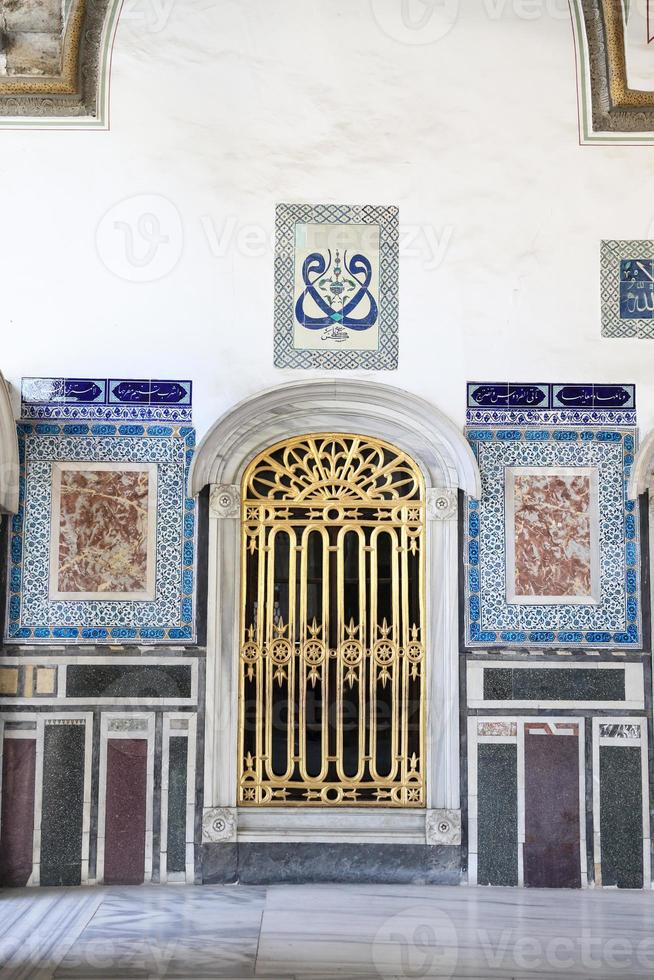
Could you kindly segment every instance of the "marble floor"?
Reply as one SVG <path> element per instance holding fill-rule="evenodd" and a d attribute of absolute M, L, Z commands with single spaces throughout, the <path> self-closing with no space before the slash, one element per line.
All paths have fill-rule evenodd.
<path fill-rule="evenodd" d="M 111 978 L 273 978 L 279 980 L 338 978 L 493 978 L 652 978 L 654 974 L 654 893 L 645 892 L 590 891 L 576 892 L 450 887 L 325 885 L 257 887 L 166 887 L 0 890 L 0 980 Z"/>

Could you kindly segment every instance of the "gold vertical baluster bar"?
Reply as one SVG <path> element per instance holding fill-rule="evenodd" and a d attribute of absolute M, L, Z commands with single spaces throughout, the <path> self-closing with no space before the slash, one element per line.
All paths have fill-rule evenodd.
<path fill-rule="evenodd" d="M 267 696 L 261 707 L 264 724 L 264 732 L 263 761 L 266 781 L 274 780 L 274 772 L 272 766 L 272 738 L 273 704 L 272 700 L 274 667 L 270 653 L 271 645 L 274 635 L 275 557 L 275 539 L 280 528 L 273 527 L 267 539 L 266 550 L 267 563 L 264 580 L 266 584 L 265 595 L 265 630 L 262 648 L 264 657 L 265 671 L 265 691 Z"/>
<path fill-rule="evenodd" d="M 329 535 L 326 529 L 322 527 L 323 543 L 323 567 L 322 600 L 324 655 L 322 683 L 322 699 L 321 710 L 322 728 L 321 735 L 322 757 L 322 766 L 319 778 L 320 784 L 326 780 L 329 769 L 329 759 L 330 693 L 329 664 L 330 660 L 329 637 L 330 597 L 330 578 L 329 574 L 330 562 Z"/>
<path fill-rule="evenodd" d="M 400 578 L 402 621 L 400 666 L 401 672 L 401 702 L 399 708 L 401 715 L 401 740 L 400 749 L 401 771 L 400 776 L 403 787 L 405 786 L 408 772 L 409 703 L 409 678 L 410 664 L 406 656 L 406 652 L 409 641 L 409 618 L 410 614 L 409 591 L 409 575 L 408 550 L 409 544 L 407 524 L 407 507 L 402 509 L 401 544 L 401 567 Z"/>
<path fill-rule="evenodd" d="M 368 747 L 370 776 L 373 780 L 377 779 L 376 755 L 377 751 L 377 700 L 376 696 L 378 667 L 374 652 L 376 642 L 379 635 L 378 610 L 378 565 L 376 547 L 379 529 L 375 529 L 371 534 L 370 543 L 370 593 L 370 607 L 371 611 L 370 626 L 369 655 L 369 743 Z"/>
<path fill-rule="evenodd" d="M 374 673 L 377 677 L 371 698 L 371 718 L 375 718 L 374 732 L 375 738 L 375 751 L 371 751 L 371 770 L 373 778 L 383 784 L 391 784 L 395 778 L 398 767 L 398 718 L 397 703 L 399 659 L 398 638 L 399 609 L 398 568 L 398 540 L 394 528 L 376 528 L 372 535 L 371 544 L 374 564 L 376 558 L 379 539 L 384 534 L 389 540 L 391 558 L 390 565 L 391 587 L 391 623 L 384 626 L 384 616 L 381 624 L 377 623 L 378 645 L 384 644 L 386 649 L 392 651 L 392 656 L 387 661 L 375 665 Z M 377 741 L 379 737 L 377 718 L 379 685 L 383 686 L 390 683 L 391 687 L 390 742 L 390 770 L 388 774 L 380 773 L 377 760 Z M 378 585 L 376 577 L 374 585 L 375 604 Z M 384 672 L 386 676 L 385 682 L 381 679 Z"/>
<path fill-rule="evenodd" d="M 391 675 L 392 694 L 391 701 L 391 769 L 387 778 L 393 783 L 397 780 L 400 767 L 400 737 L 399 730 L 402 716 L 399 702 L 400 676 L 402 653 L 400 628 L 401 618 L 400 584 L 399 561 L 401 548 L 398 529 L 394 529 L 391 533 L 391 576 L 392 614 L 393 618 L 391 635 L 394 653 Z"/>
<path fill-rule="evenodd" d="M 239 783 L 238 800 L 243 802 L 242 778 L 244 773 L 246 712 L 245 703 L 245 676 L 246 667 L 241 658 L 239 665 L 239 720 L 238 743 L 238 761 Z M 247 606 L 246 601 L 248 565 L 249 560 L 248 551 L 248 538 L 245 528 L 245 509 L 243 506 L 241 519 L 242 527 L 241 570 L 240 636 L 242 646 L 245 641 L 248 624 L 246 622 Z"/>
<path fill-rule="evenodd" d="M 305 783 L 314 779 L 321 782 L 326 779 L 328 770 L 328 701 L 325 694 L 328 666 L 327 622 L 329 593 L 329 549 L 329 540 L 325 528 L 308 526 L 303 533 L 301 541 L 300 564 L 300 606 L 301 652 L 298 664 L 299 678 L 299 706 L 298 719 L 299 741 L 299 767 L 300 777 Z M 309 572 L 309 538 L 311 534 L 320 536 L 322 543 L 322 605 L 320 621 L 316 623 L 318 630 L 317 637 L 323 648 L 323 661 L 319 668 L 321 689 L 323 693 L 321 704 L 321 770 L 317 777 L 309 776 L 306 764 L 307 720 L 306 707 L 308 687 L 310 683 L 311 665 L 306 662 L 304 652 L 306 645 L 314 639 L 309 632 L 313 624 L 309 620 L 308 604 Z"/>
<path fill-rule="evenodd" d="M 308 670 L 304 653 L 308 637 L 308 590 L 309 568 L 309 537 L 313 530 L 310 526 L 304 529 L 301 540 L 301 552 L 299 561 L 300 615 L 300 650 L 298 664 L 299 686 L 298 719 L 298 764 L 300 778 L 305 782 L 311 780 L 306 768 L 307 747 L 306 749 L 307 733 L 306 702 L 307 698 Z"/>
<path fill-rule="evenodd" d="M 366 629 L 367 607 L 366 541 L 364 529 L 360 529 L 359 542 L 359 631 L 361 646 L 361 659 L 359 673 L 359 755 L 361 779 L 365 776 L 368 769 L 367 755 L 366 692 L 366 666 L 368 659 L 369 640 Z"/>
<path fill-rule="evenodd" d="M 345 637 L 343 600 L 344 588 L 344 552 L 343 539 L 346 529 L 342 529 L 338 532 L 336 550 L 336 581 L 337 599 L 336 648 L 337 656 L 335 671 L 336 682 L 334 719 L 336 738 L 336 765 L 337 777 L 340 782 L 347 783 L 347 777 L 343 768 L 343 744 L 344 740 L 343 725 L 343 665 L 338 652 L 342 646 Z"/>
<path fill-rule="evenodd" d="M 260 528 L 258 547 L 258 589 L 256 634 L 261 657 L 257 667 L 255 700 L 256 704 L 255 735 L 256 754 L 255 765 L 256 774 L 259 785 L 258 796 L 261 792 L 260 788 L 263 777 L 263 743 L 266 708 L 264 697 L 266 679 L 265 636 L 267 614 L 266 605 L 266 570 L 268 529 L 263 522 Z"/>
<path fill-rule="evenodd" d="M 289 572 L 288 595 L 288 633 L 290 656 L 288 664 L 287 685 L 287 770 L 281 778 L 286 782 L 293 778 L 295 766 L 294 758 L 295 752 L 295 727 L 296 723 L 295 708 L 295 679 L 297 663 L 296 626 L 296 595 L 297 541 L 294 527 L 289 525 L 287 529 L 289 537 Z"/>
<path fill-rule="evenodd" d="M 337 665 L 338 681 L 338 714 L 341 720 L 338 730 L 337 741 L 337 771 L 339 780 L 349 783 L 362 781 L 365 770 L 365 700 L 363 656 L 365 638 L 362 611 L 365 611 L 365 588 L 361 589 L 365 574 L 365 536 L 361 527 L 347 525 L 339 530 L 337 541 L 337 562 L 338 620 L 339 653 L 345 644 L 354 641 L 360 645 L 361 654 L 358 665 L 348 664 L 340 654 Z M 346 774 L 344 763 L 344 745 L 343 714 L 345 685 L 349 684 L 348 677 L 350 671 L 358 676 L 357 684 L 358 698 L 358 723 L 357 730 L 358 760 L 356 774 Z M 358 540 L 359 596 L 359 615 L 356 633 L 350 637 L 348 630 L 350 626 L 344 607 L 345 575 L 345 538 L 348 533 L 354 533 Z"/>

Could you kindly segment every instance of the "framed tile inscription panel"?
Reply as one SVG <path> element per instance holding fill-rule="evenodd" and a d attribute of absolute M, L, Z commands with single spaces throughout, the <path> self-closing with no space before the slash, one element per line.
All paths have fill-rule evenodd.
<path fill-rule="evenodd" d="M 396 369 L 398 361 L 398 209 L 393 207 L 318 205 L 282 205 L 277 206 L 275 272 L 275 365 L 279 367 L 353 369 Z"/>
<path fill-rule="evenodd" d="M 482 481 L 482 498 L 469 501 L 465 525 L 466 645 L 472 647 L 601 647 L 641 648 L 642 640 L 639 596 L 640 556 L 638 511 L 626 490 L 635 449 L 635 429 L 560 427 L 478 427 L 467 429 L 468 439 L 478 460 Z"/>

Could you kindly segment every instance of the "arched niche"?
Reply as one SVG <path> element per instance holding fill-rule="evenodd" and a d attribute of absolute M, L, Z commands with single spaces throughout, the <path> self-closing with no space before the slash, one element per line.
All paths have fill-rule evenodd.
<path fill-rule="evenodd" d="M 637 500 L 640 495 L 651 489 L 654 482 L 654 429 L 642 442 L 633 462 L 628 487 L 628 496 L 630 500 Z"/>
<path fill-rule="evenodd" d="M 279 386 L 247 399 L 228 412 L 210 429 L 197 448 L 189 477 L 191 495 L 197 495 L 205 485 L 237 484 L 249 460 L 272 444 L 288 437 L 315 431 L 351 431 L 382 438 L 399 445 L 420 463 L 429 485 L 450 489 L 459 488 L 476 500 L 480 494 L 480 476 L 474 455 L 462 433 L 446 416 L 428 402 L 404 390 L 372 382 L 319 380 Z"/>
<path fill-rule="evenodd" d="M 422 843 L 459 843 L 460 834 L 458 630 L 458 490 L 475 499 L 480 495 L 480 476 L 473 453 L 460 430 L 434 406 L 406 391 L 373 382 L 317 380 L 280 386 L 249 398 L 230 410 L 210 429 L 198 447 L 188 479 L 192 496 L 210 486 L 204 805 L 204 842 L 281 840 Z M 367 809 L 311 812 L 298 807 L 255 810 L 236 808 L 241 516 L 240 506 L 241 480 L 249 463 L 265 449 L 289 437 L 327 432 L 350 433 L 385 440 L 410 455 L 423 472 L 427 497 L 427 585 L 426 640 L 428 672 L 427 715 L 426 810 Z"/>
<path fill-rule="evenodd" d="M 19 503 L 19 455 L 16 425 L 10 400 L 8 386 L 0 373 L 0 513 L 14 514 L 18 511 Z"/>

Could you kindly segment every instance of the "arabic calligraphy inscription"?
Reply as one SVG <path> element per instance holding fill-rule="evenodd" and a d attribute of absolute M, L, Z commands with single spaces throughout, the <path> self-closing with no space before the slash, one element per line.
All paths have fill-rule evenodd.
<path fill-rule="evenodd" d="M 295 228 L 294 343 L 296 348 L 308 350 L 377 350 L 379 346 L 379 298 L 380 226 L 375 224 L 298 223 Z"/>
<path fill-rule="evenodd" d="M 654 261 L 650 259 L 623 259 L 620 264 L 620 318 L 625 319 L 654 319 Z"/>

